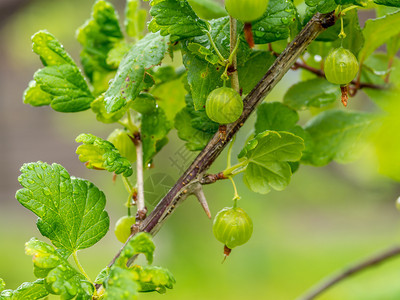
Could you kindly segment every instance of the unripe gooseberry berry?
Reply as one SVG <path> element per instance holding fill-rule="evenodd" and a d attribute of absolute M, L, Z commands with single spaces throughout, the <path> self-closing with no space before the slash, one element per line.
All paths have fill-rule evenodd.
<path fill-rule="evenodd" d="M 123 216 L 117 221 L 115 225 L 114 232 L 117 238 L 120 242 L 125 243 L 131 234 L 131 226 L 136 223 L 136 218 L 133 216 Z"/>
<path fill-rule="evenodd" d="M 251 22 L 260 18 L 265 12 L 267 8 L 268 4 L 268 0 L 225 0 L 225 6 L 227 11 L 229 15 L 243 22 Z"/>
<path fill-rule="evenodd" d="M 222 87 L 214 90 L 209 94 L 206 103 L 206 112 L 208 117 L 212 120 L 220 124 L 228 124 L 236 121 L 241 115 L 243 111 L 243 102 L 241 97 L 236 91 L 231 88 L 226 87 Z"/>
<path fill-rule="evenodd" d="M 116 129 L 108 136 L 107 140 L 113 144 L 118 150 L 122 156 L 128 159 L 132 163 L 136 161 L 136 149 L 132 140 L 129 136 L 127 132 L 127 131 L 120 129 Z"/>
<path fill-rule="evenodd" d="M 336 84 L 345 85 L 349 83 L 353 80 L 357 73 L 359 69 L 359 65 L 357 60 L 353 53 L 350 51 L 341 47 L 335 49 L 330 52 L 325 61 L 324 70 L 327 80 L 332 83 Z"/>
<path fill-rule="evenodd" d="M 241 208 L 235 207 L 226 207 L 219 212 L 216 216 L 213 223 L 213 233 L 217 240 L 221 242 L 225 245 L 224 254 L 228 257 L 230 250 L 247 242 L 250 238 L 252 234 L 253 230 L 253 224 L 251 219 L 245 211 Z"/>

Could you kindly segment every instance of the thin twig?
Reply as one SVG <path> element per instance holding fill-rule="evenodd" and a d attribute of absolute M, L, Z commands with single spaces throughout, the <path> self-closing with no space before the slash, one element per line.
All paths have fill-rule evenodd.
<path fill-rule="evenodd" d="M 138 224 L 146 218 L 147 211 L 147 209 L 145 206 L 144 191 L 143 168 L 143 151 L 142 142 L 139 134 L 135 134 L 134 141 L 136 149 L 137 159 L 136 163 L 137 169 L 137 196 L 136 201 L 137 209 L 136 220 Z"/>
<path fill-rule="evenodd" d="M 244 108 L 241 117 L 235 122 L 227 126 L 226 135 L 226 139 L 221 139 L 219 131 L 216 133 L 176 183 L 157 205 L 154 209 L 142 223 L 140 227 L 140 231 L 148 232 L 155 235 L 177 206 L 185 200 L 187 196 L 193 193 L 203 174 L 211 165 L 221 153 L 229 141 L 243 125 L 250 115 L 282 78 L 314 39 L 323 31 L 334 24 L 335 20 L 333 12 L 326 14 L 321 14 L 317 13 L 306 25 L 293 41 L 289 44 L 285 50 L 275 61 L 265 75 L 244 100 Z M 117 259 L 121 251 L 121 249 L 113 259 L 109 266 Z"/>
<path fill-rule="evenodd" d="M 366 269 L 377 265 L 383 262 L 400 254 L 400 246 L 395 246 L 372 256 L 363 261 L 351 266 L 346 269 L 324 279 L 313 287 L 303 295 L 296 300 L 309 300 L 313 299 L 327 290 L 334 285 L 351 276 Z"/>
<path fill-rule="evenodd" d="M 238 42 L 237 33 L 237 22 L 235 18 L 231 17 L 230 18 L 230 53 L 233 53 L 232 60 L 231 69 L 232 67 L 231 76 L 231 87 L 239 93 L 240 91 L 239 79 L 238 75 L 237 66 L 237 57 L 235 49 L 236 47 L 236 43 Z"/>

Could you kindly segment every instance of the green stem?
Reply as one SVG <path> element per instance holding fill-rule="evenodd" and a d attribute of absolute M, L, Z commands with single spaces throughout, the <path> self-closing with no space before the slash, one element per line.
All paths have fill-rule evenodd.
<path fill-rule="evenodd" d="M 226 169 L 223 171 L 223 175 L 226 177 L 234 176 L 241 172 L 242 172 L 245 170 L 245 166 L 249 163 L 247 162 L 249 161 L 245 160 L 231 167 Z M 237 172 L 234 172 L 235 171 Z"/>
<path fill-rule="evenodd" d="M 240 197 L 238 193 L 236 185 L 231 175 L 229 178 L 232 183 L 234 190 L 234 195 L 233 200 L 235 201 L 235 205 L 237 201 L 238 200 L 240 199 Z M 236 205 L 234 206 L 236 207 Z"/>
<path fill-rule="evenodd" d="M 219 58 L 224 65 L 226 64 L 226 60 L 222 55 L 218 49 L 215 43 L 214 42 L 212 37 L 210 33 L 207 30 L 207 33 L 206 33 L 208 37 L 211 44 L 211 45 L 217 54 Z"/>
<path fill-rule="evenodd" d="M 236 137 L 236 135 L 234 135 L 229 145 L 227 156 L 227 165 L 226 169 L 232 168 L 231 167 L 231 156 L 233 145 L 235 141 Z"/>
<path fill-rule="evenodd" d="M 348 7 L 345 9 L 341 11 L 342 16 L 343 15 L 348 11 L 349 11 L 353 9 L 359 8 L 359 6 L 355 5 L 351 5 L 353 6 Z"/>
<path fill-rule="evenodd" d="M 76 251 L 72 253 L 75 263 L 79 270 L 89 282 L 93 285 L 93 283 L 85 271 L 80 263 L 77 255 L 77 251 Z"/>
<path fill-rule="evenodd" d="M 128 196 L 127 204 L 126 205 L 128 209 L 128 216 L 130 216 L 130 209 L 132 198 L 134 192 L 134 188 L 127 178 L 125 176 L 121 176 L 125 187 L 128 192 L 129 195 Z"/>

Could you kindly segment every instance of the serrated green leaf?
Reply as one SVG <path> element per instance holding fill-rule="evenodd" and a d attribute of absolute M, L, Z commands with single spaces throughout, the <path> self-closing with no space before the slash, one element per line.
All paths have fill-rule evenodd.
<path fill-rule="evenodd" d="M 140 113 L 141 114 L 150 114 L 156 111 L 157 106 L 155 98 L 152 94 L 146 93 L 142 93 L 138 95 L 134 101 L 132 101 L 129 107 L 134 110 Z"/>
<path fill-rule="evenodd" d="M 137 283 L 138 275 L 130 270 L 122 267 L 117 266 L 113 266 L 110 271 L 109 279 L 106 281 L 105 286 L 106 291 L 105 294 L 105 299 L 110 300 L 118 299 L 131 300 L 136 300 L 139 288 L 139 284 Z"/>
<path fill-rule="evenodd" d="M 145 27 L 147 14 L 146 10 L 140 8 L 140 0 L 127 0 L 126 4 L 125 13 L 125 26 L 127 34 L 132 37 L 139 39 L 142 38 L 142 34 Z"/>
<path fill-rule="evenodd" d="M 76 139 L 77 143 L 84 143 L 77 148 L 76 152 L 79 156 L 79 160 L 86 163 L 87 168 L 92 169 L 102 169 L 119 174 L 124 173 L 122 174 L 126 177 L 132 176 L 133 172 L 130 161 L 126 158 L 121 156 L 119 152 L 112 143 L 95 136 L 91 134 L 80 134 Z"/>
<path fill-rule="evenodd" d="M 275 60 L 275 56 L 271 52 L 267 51 L 255 50 L 257 51 L 253 51 L 249 58 L 243 63 L 238 66 L 238 70 L 239 80 L 240 86 L 244 94 L 248 94 L 262 78 Z"/>
<path fill-rule="evenodd" d="M 114 45 L 114 46 L 107 54 L 106 62 L 109 66 L 114 68 L 118 68 L 123 58 L 129 51 L 133 45 L 128 43 L 124 41 L 122 41 L 118 43 Z"/>
<path fill-rule="evenodd" d="M 94 288 L 92 284 L 86 280 L 86 278 L 72 267 L 66 259 L 53 247 L 45 243 L 34 238 L 33 238 L 25 244 L 25 251 L 27 255 L 31 255 L 35 268 L 42 270 L 44 285 L 48 293 L 60 295 L 61 299 L 71 299 L 76 297 L 76 299 L 92 299 Z M 35 292 L 44 292 L 40 285 L 35 287 Z M 22 299 L 39 299 L 37 298 L 19 298 Z"/>
<path fill-rule="evenodd" d="M 118 21 L 118 17 L 113 6 L 109 2 L 102 0 L 97 0 L 93 6 L 91 17 L 88 21 L 77 30 L 77 41 L 83 46 L 83 50 L 81 52 L 81 59 L 84 71 L 95 88 L 95 94 L 97 95 L 103 92 L 107 89 L 107 82 L 104 82 L 103 78 L 108 76 L 106 75 L 113 71 L 114 67 L 107 64 L 106 60 L 109 52 L 114 46 L 117 43 L 123 39 L 123 36 Z"/>
<path fill-rule="evenodd" d="M 135 255 L 140 254 L 144 254 L 149 264 L 153 263 L 153 257 L 155 249 L 155 246 L 149 233 L 141 232 L 132 237 L 122 250 L 120 255 L 116 261 L 115 265 L 122 267 L 125 267 L 128 260 Z"/>
<path fill-rule="evenodd" d="M 193 127 L 191 123 L 192 119 L 192 115 L 189 108 L 185 107 L 175 116 L 175 123 L 174 123 L 176 130 L 177 128 L 179 138 L 187 142 L 186 145 L 187 148 L 192 151 L 202 150 L 214 134 L 207 133 L 199 130 Z"/>
<path fill-rule="evenodd" d="M 38 216 L 37 226 L 42 235 L 49 238 L 56 247 L 73 252 L 80 249 L 88 248 L 98 242 L 106 233 L 109 227 L 109 218 L 107 213 L 104 209 L 105 205 L 105 196 L 98 188 L 88 181 L 76 178 L 71 178 L 67 171 L 60 164 L 53 164 L 51 165 L 41 162 L 24 164 L 21 169 L 21 174 L 18 179 L 20 183 L 24 188 L 17 191 L 16 197 L 19 202 Z"/>
<path fill-rule="evenodd" d="M 264 194 L 270 192 L 272 188 L 279 191 L 282 190 L 289 184 L 292 173 L 291 168 L 288 162 L 295 162 L 300 160 L 304 146 L 304 142 L 300 137 L 288 132 L 265 131 L 257 135 L 254 139 L 250 140 L 240 153 L 238 157 L 247 161 L 247 165 L 243 179 L 246 184 L 252 191 Z"/>
<path fill-rule="evenodd" d="M 363 33 L 365 40 L 364 46 L 359 53 L 358 58 L 361 65 L 379 46 L 380 46 L 393 36 L 400 34 L 400 11 L 375 19 L 370 19 L 366 21 Z"/>
<path fill-rule="evenodd" d="M 94 99 L 79 69 L 60 43 L 56 39 L 55 37 L 46 31 L 40 31 L 32 37 L 33 45 L 32 45 L 34 52 L 38 54 L 43 63 L 46 67 L 36 72 L 34 76 L 36 83 L 31 82 L 29 87 L 24 94 L 24 102 L 36 106 L 50 104 L 55 111 L 66 112 L 76 112 L 88 109 L 91 103 Z"/>
<path fill-rule="evenodd" d="M 106 92 L 105 97 L 106 109 L 108 113 L 114 112 L 120 109 L 129 102 L 135 99 L 142 89 L 144 85 L 146 70 L 156 65 L 160 64 L 167 50 L 168 39 L 157 33 L 149 33 L 141 40 L 133 46 L 123 59 L 119 67 L 115 78 Z"/>
<path fill-rule="evenodd" d="M 33 282 L 25 282 L 20 285 L 16 290 L 3 290 L 0 294 L 0 300 L 4 300 L 8 299 L 13 300 L 32 300 L 41 299 L 45 297 L 49 294 L 45 286 L 45 279 L 39 279 Z"/>
<path fill-rule="evenodd" d="M 308 122 L 304 129 L 309 133 L 313 143 L 313 151 L 303 155 L 302 162 L 318 166 L 323 166 L 334 160 L 340 163 L 345 163 L 354 160 L 360 154 L 363 145 L 371 133 L 376 122 L 376 116 L 368 113 L 354 112 L 348 112 L 340 110 L 329 110 L 319 114 Z"/>
<path fill-rule="evenodd" d="M 170 35 L 170 40 L 174 42 L 180 40 L 202 35 L 208 30 L 206 22 L 200 19 L 195 13 L 189 4 L 186 0 L 152 0 L 150 3 L 151 7 L 150 14 L 153 18 L 150 22 L 148 26 L 149 31 L 154 32 L 158 32 L 159 30 L 162 36 Z"/>
<path fill-rule="evenodd" d="M 157 152 L 159 152 L 165 144 L 167 135 L 172 127 L 171 122 L 167 118 L 164 112 L 161 107 L 157 107 L 154 112 L 147 114 L 142 115 L 141 132 L 141 138 L 143 145 L 143 159 L 145 164 L 149 163 Z"/>
<path fill-rule="evenodd" d="M 138 280 L 140 285 L 139 292 L 149 292 L 156 291 L 161 294 L 165 293 L 167 288 L 172 289 L 174 284 L 176 283 L 175 279 L 171 272 L 167 269 L 155 266 L 150 266 L 140 267 L 138 266 L 132 270 L 137 272 L 139 276 Z"/>
<path fill-rule="evenodd" d="M 397 0 L 374 0 L 374 3 L 381 5 L 396 7 L 400 7 L 400 2 Z"/>
<path fill-rule="evenodd" d="M 269 0 L 268 7 L 265 13 L 261 19 L 252 23 L 252 28 L 254 39 L 255 44 L 264 44 L 269 43 L 280 40 L 287 39 L 290 34 L 290 28 L 296 20 L 297 16 L 297 11 L 294 5 L 292 0 L 283 1 L 279 0 Z"/>
<path fill-rule="evenodd" d="M 316 8 L 317 11 L 321 13 L 328 13 L 334 10 L 336 10 L 335 9 L 337 5 L 335 2 L 335 0 L 305 0 L 305 3 L 309 6 L 315 8 Z"/>
<path fill-rule="evenodd" d="M 111 113 L 108 113 L 105 107 L 104 96 L 102 95 L 97 98 L 91 103 L 91 107 L 92 111 L 96 114 L 96 119 L 101 122 L 108 124 L 118 122 L 124 115 L 125 114 L 128 107 L 123 107 L 115 112 Z"/>
<path fill-rule="evenodd" d="M 49 66 L 39 70 L 34 75 L 34 79 L 43 91 L 49 94 L 52 99 L 51 106 L 54 110 L 61 112 L 76 112 L 85 110 L 90 108 L 90 104 L 94 99 L 84 79 L 80 73 L 79 69 L 75 66 L 64 64 L 66 65 L 54 66 Z"/>
<path fill-rule="evenodd" d="M 220 18 L 226 16 L 227 14 L 226 10 L 217 2 L 213 0 L 188 0 L 189 3 L 195 12 L 200 18 L 205 19 L 207 20 Z"/>
<path fill-rule="evenodd" d="M 300 82 L 290 87 L 284 96 L 284 103 L 297 110 L 305 109 L 311 107 L 322 107 L 327 105 L 337 100 L 341 94 L 339 86 L 329 82 L 323 78 L 316 78 L 309 80 Z"/>
<path fill-rule="evenodd" d="M 33 106 L 41 106 L 50 105 L 52 101 L 53 97 L 49 94 L 43 91 L 40 87 L 36 82 L 36 81 L 32 80 L 31 82 L 30 80 L 28 87 L 24 92 L 23 97 L 23 101 L 25 104 L 29 104 Z"/>

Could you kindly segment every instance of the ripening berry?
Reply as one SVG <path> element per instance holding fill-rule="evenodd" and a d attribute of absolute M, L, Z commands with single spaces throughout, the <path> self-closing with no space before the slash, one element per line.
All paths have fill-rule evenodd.
<path fill-rule="evenodd" d="M 133 216 L 123 216 L 117 221 L 115 225 L 114 232 L 117 238 L 120 242 L 125 243 L 131 234 L 131 226 L 136 223 L 136 218 Z"/>
<path fill-rule="evenodd" d="M 268 4 L 268 0 L 225 0 L 225 6 L 228 13 L 233 17 L 243 22 L 251 22 L 256 20 L 260 18 L 265 12 L 267 8 Z"/>
<path fill-rule="evenodd" d="M 332 83 L 336 84 L 345 85 L 351 82 L 355 77 L 359 69 L 359 65 L 357 60 L 351 51 L 350 51 L 341 47 L 330 52 L 325 61 L 324 70 L 327 80 Z"/>
<path fill-rule="evenodd" d="M 241 97 L 236 91 L 231 88 L 226 87 L 222 87 L 214 90 L 210 93 L 206 101 L 206 112 L 208 117 L 212 120 L 220 124 L 228 124 L 236 121 L 241 115 L 243 111 L 243 102 Z"/>

